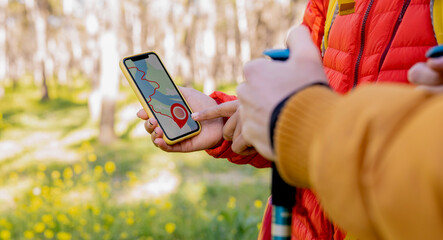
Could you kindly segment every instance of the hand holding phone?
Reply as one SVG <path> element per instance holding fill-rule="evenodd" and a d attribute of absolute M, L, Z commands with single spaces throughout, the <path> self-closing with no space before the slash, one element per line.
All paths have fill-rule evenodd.
<path fill-rule="evenodd" d="M 201 130 L 201 126 L 199 122 L 195 121 L 190 117 L 192 113 L 190 108 L 180 91 L 174 83 L 157 55 L 153 52 L 149 52 L 124 58 L 120 63 L 120 67 L 143 107 L 148 114 L 150 118 L 155 118 L 163 132 L 163 138 L 166 143 L 170 145 L 174 144 L 197 135 Z"/>

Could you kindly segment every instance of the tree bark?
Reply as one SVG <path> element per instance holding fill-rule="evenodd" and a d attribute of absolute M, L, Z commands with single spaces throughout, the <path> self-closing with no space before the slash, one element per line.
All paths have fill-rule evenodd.
<path fill-rule="evenodd" d="M 101 65 L 100 82 L 101 104 L 100 128 L 99 137 L 99 142 L 103 144 L 111 144 L 116 138 L 114 127 L 115 111 L 115 105 L 118 92 L 118 69 L 117 65 L 118 61 L 118 50 L 117 46 L 118 38 L 118 29 L 120 0 L 108 0 L 106 2 L 108 11 L 105 11 L 108 17 L 105 24 L 107 29 L 102 34 L 99 41 L 101 54 L 101 59 L 100 57 Z"/>
<path fill-rule="evenodd" d="M 44 101 L 49 99 L 49 94 L 46 76 L 46 70 L 45 61 L 48 57 L 47 50 L 47 27 L 48 3 L 44 1 L 26 0 L 26 6 L 30 14 L 31 19 L 34 24 L 36 34 L 37 46 L 37 51 L 35 56 L 34 71 L 34 77 L 37 84 L 41 83 L 42 95 L 41 100 Z"/>
<path fill-rule="evenodd" d="M 7 35 L 6 26 L 6 14 L 7 10 L 8 0 L 0 0 L 0 82 L 5 80 L 7 77 L 6 72 L 7 74 L 7 64 L 6 45 L 6 33 Z M 1 99 L 4 95 L 4 88 L 0 83 L 0 97 Z"/>

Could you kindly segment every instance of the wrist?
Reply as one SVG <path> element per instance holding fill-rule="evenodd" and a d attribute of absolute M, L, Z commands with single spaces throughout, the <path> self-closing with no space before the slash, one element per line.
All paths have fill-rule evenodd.
<path fill-rule="evenodd" d="M 276 164 L 281 175 L 284 180 L 292 185 L 308 188 L 310 187 L 309 172 L 308 168 L 311 155 L 312 144 L 316 134 L 320 133 L 323 125 L 326 123 L 329 110 L 337 97 L 336 94 L 323 86 L 314 86 L 299 92 L 290 98 L 281 112 L 275 128 L 274 138 L 275 142 Z"/>

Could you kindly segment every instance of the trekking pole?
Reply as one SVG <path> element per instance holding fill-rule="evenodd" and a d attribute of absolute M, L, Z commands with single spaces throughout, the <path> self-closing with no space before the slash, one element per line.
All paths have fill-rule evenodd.
<path fill-rule="evenodd" d="M 295 204 L 295 199 L 296 189 L 288 184 L 282 179 L 277 170 L 275 163 L 272 163 L 272 182 L 271 186 L 272 202 L 272 221 L 271 234 L 273 240 L 291 240 L 292 213 L 292 209 Z M 268 56 L 274 60 L 281 61 L 286 61 L 289 57 L 289 49 L 271 49 L 263 52 L 264 55 Z"/>

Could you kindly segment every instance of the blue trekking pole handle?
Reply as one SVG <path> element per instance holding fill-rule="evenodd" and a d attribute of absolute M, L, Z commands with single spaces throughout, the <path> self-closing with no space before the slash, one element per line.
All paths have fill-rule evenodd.
<path fill-rule="evenodd" d="M 426 56 L 428 58 L 437 58 L 443 56 L 443 45 L 440 45 L 433 47 L 427 51 Z"/>
<path fill-rule="evenodd" d="M 295 204 L 295 199 L 296 189 L 288 184 L 282 179 L 277 170 L 275 163 L 272 163 L 272 183 L 271 187 L 272 201 L 272 223 L 271 234 L 273 240 L 291 240 L 292 213 L 292 209 Z M 271 49 L 263 52 L 263 54 L 270 57 L 271 59 L 279 61 L 286 61 L 289 57 L 289 49 Z"/>

